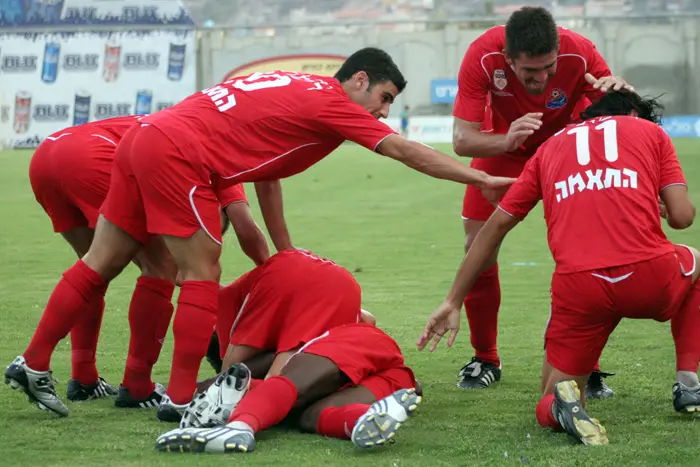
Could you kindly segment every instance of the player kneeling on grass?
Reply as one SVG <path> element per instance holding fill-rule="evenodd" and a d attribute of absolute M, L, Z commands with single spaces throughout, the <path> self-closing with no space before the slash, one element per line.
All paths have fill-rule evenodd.
<path fill-rule="evenodd" d="M 431 352 L 449 330 L 448 346 L 452 345 L 459 328 L 461 303 L 486 263 L 508 233 L 542 198 L 550 246 L 556 265 L 551 287 L 552 305 L 545 336 L 546 359 L 543 367 L 542 396 L 536 411 L 540 425 L 561 428 L 585 444 L 608 444 L 606 428 L 585 413 L 585 393 L 581 392 L 610 335 L 622 318 L 670 320 L 676 351 L 677 381 L 673 388 L 675 411 L 684 412 L 700 411 L 700 386 L 697 374 L 700 357 L 700 284 L 696 280 L 700 272 L 696 266 L 698 251 L 692 248 L 671 244 L 662 231 L 659 214 L 665 217 L 673 229 L 684 229 L 690 226 L 696 211 L 688 196 L 686 182 L 670 139 L 658 124 L 660 106 L 652 99 L 644 99 L 635 94 L 613 92 L 585 110 L 583 123 L 566 127 L 543 144 L 487 222 L 463 261 L 449 295 L 431 316 L 417 344 L 420 350 L 432 339 Z"/>
<path fill-rule="evenodd" d="M 156 450 L 172 452 L 250 452 L 256 448 L 255 434 L 279 423 L 295 408 L 304 410 L 299 421 L 300 430 L 343 439 L 350 438 L 355 445 L 363 449 L 381 446 L 392 440 L 396 432 L 421 402 L 421 397 L 414 388 L 417 384 L 412 371 L 405 364 L 399 347 L 392 338 L 371 324 L 357 323 L 336 327 L 309 342 L 290 358 L 278 375 L 262 380 L 252 380 L 249 369 L 243 364 L 233 364 L 207 391 L 206 398 L 211 402 L 206 419 L 189 418 L 212 428 L 182 427 L 163 434 L 156 440 Z"/>
<path fill-rule="evenodd" d="M 130 259 L 142 270 L 130 302 L 129 317 L 132 332 L 123 384 L 119 391 L 98 376 L 96 365 L 96 350 L 105 304 L 106 284 L 90 301 L 78 320 L 72 325 L 58 315 L 44 314 L 27 351 L 9 366 L 5 375 L 7 382 L 16 388 L 22 388 L 32 401 L 61 415 L 68 415 L 68 408 L 56 397 L 48 367 L 53 345 L 70 331 L 72 351 L 72 377 L 68 382 L 67 399 L 73 401 L 116 395 L 115 404 L 120 407 L 145 407 L 158 405 L 165 390 L 151 381 L 151 370 L 157 359 L 174 310 L 171 301 L 177 269 L 161 238 L 155 238 Z M 34 195 L 51 220 L 55 232 L 59 232 L 81 258 L 87 253 L 92 243 L 100 207 L 106 198 L 114 165 L 116 149 L 124 134 L 142 118 L 132 116 L 108 119 L 63 129 L 47 137 L 33 154 L 29 169 L 29 177 Z M 257 265 L 270 255 L 264 235 L 253 219 L 241 184 L 229 189 L 226 210 L 242 248 Z M 157 322 L 156 332 L 138 332 L 146 326 L 145 320 Z M 223 215 L 224 231 L 229 221 Z"/>

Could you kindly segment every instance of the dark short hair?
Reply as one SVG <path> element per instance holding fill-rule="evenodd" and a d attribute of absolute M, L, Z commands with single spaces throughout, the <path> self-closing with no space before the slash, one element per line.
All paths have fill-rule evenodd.
<path fill-rule="evenodd" d="M 506 54 L 512 59 L 517 59 L 523 54 L 529 57 L 535 57 L 545 55 L 558 50 L 559 46 L 559 35 L 556 24 L 552 16 L 544 7 L 524 7 L 512 13 L 506 24 L 505 29 Z"/>
<path fill-rule="evenodd" d="M 366 72 L 369 78 L 370 87 L 375 84 L 390 81 L 395 85 L 399 92 L 402 92 L 407 83 L 401 72 L 389 54 L 378 48 L 368 47 L 357 51 L 348 57 L 334 76 L 339 81 L 342 83 L 352 78 L 352 76 L 358 72 L 362 71 Z"/>
<path fill-rule="evenodd" d="M 646 97 L 642 97 L 636 93 L 618 91 L 614 91 L 606 94 L 597 102 L 586 108 L 580 115 L 582 120 L 604 116 L 630 115 L 633 110 L 637 112 L 638 117 L 660 125 L 664 107 L 658 100 L 658 98 Z"/>

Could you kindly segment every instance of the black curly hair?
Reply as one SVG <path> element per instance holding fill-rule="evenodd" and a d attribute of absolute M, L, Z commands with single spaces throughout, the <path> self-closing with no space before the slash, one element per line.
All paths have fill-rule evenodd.
<path fill-rule="evenodd" d="M 638 117 L 660 125 L 664 107 L 658 100 L 659 96 L 655 98 L 649 97 L 643 97 L 636 93 L 618 91 L 614 91 L 606 94 L 596 103 L 589 106 L 580 114 L 582 120 L 603 116 L 630 115 L 632 111 L 636 111 Z"/>
<path fill-rule="evenodd" d="M 524 7 L 512 13 L 505 26 L 505 44 L 506 54 L 515 61 L 523 55 L 530 57 L 536 57 L 559 51 L 559 35 L 555 21 L 552 16 L 544 7 Z"/>

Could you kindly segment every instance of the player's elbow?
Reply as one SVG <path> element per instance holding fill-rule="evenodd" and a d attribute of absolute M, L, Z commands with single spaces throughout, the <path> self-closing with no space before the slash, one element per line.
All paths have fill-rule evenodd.
<path fill-rule="evenodd" d="M 468 139 L 462 135 L 454 135 L 453 138 L 453 145 L 452 143 L 454 153 L 461 157 L 472 157 L 471 152 L 471 148 L 468 142 Z"/>
<path fill-rule="evenodd" d="M 677 230 L 681 230 L 686 229 L 692 225 L 695 217 L 696 211 L 695 206 L 691 203 L 687 203 L 687 205 L 680 209 L 674 209 L 676 210 L 668 209 L 667 222 L 670 227 Z"/>

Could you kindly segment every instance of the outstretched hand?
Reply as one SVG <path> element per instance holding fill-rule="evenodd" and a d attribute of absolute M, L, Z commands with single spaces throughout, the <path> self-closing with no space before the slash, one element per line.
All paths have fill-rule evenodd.
<path fill-rule="evenodd" d="M 445 301 L 432 313 L 424 330 L 417 341 L 417 346 L 419 350 L 423 350 L 428 342 L 432 340 L 429 351 L 434 351 L 443 336 L 449 331 L 447 346 L 452 347 L 460 327 L 460 316 L 461 306 L 455 306 Z"/>

